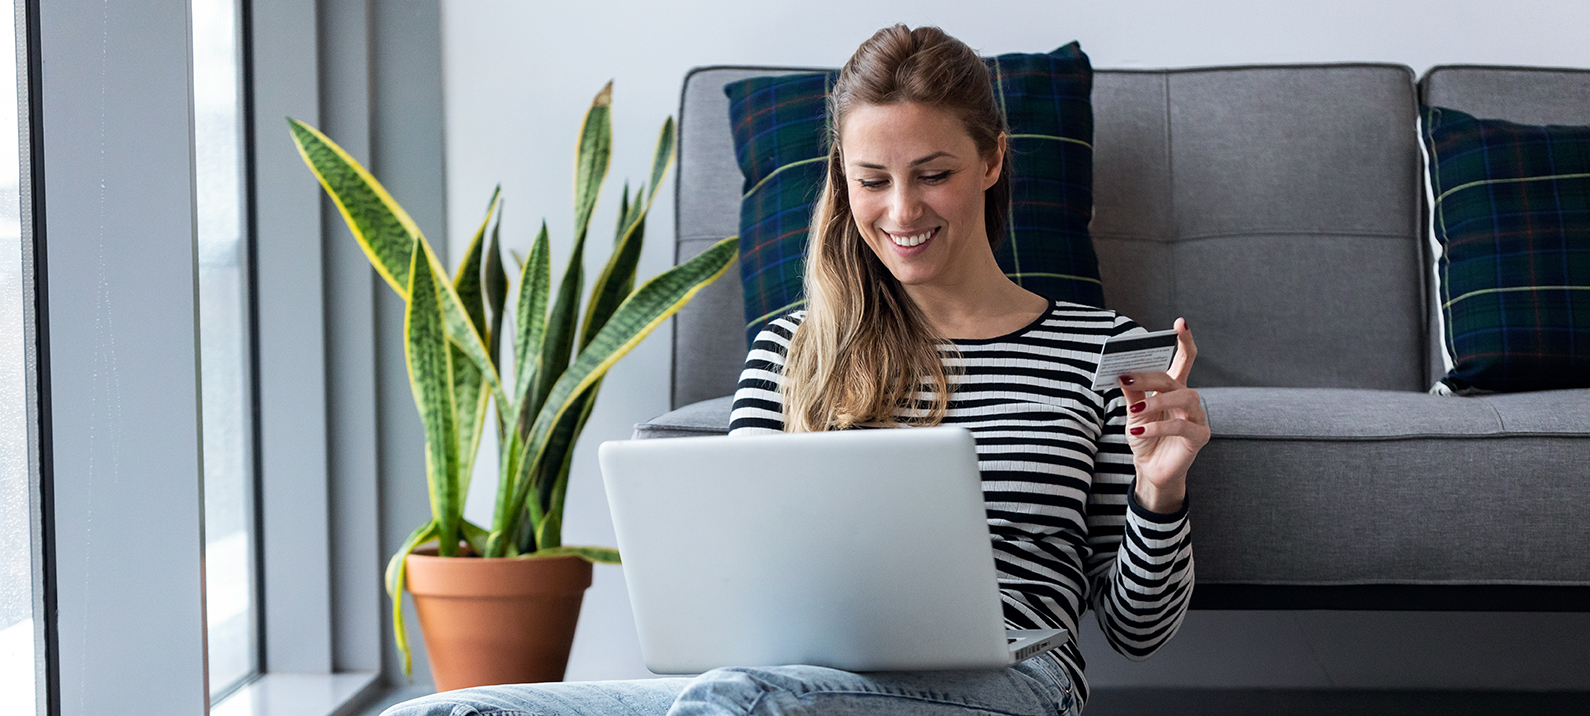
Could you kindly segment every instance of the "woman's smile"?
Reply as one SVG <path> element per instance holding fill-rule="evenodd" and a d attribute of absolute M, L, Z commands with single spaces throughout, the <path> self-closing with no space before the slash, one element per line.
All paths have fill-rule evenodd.
<path fill-rule="evenodd" d="M 894 245 L 897 253 L 904 257 L 909 257 L 926 250 L 927 246 L 939 232 L 939 226 L 926 229 L 910 231 L 884 231 Z"/>

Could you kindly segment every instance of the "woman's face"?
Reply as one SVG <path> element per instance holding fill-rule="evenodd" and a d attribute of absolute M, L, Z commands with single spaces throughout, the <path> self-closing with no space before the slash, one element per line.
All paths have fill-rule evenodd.
<path fill-rule="evenodd" d="M 860 233 L 884 265 L 903 285 L 954 284 L 963 282 L 980 265 L 979 254 L 991 254 L 984 221 L 984 192 L 996 182 L 1000 174 L 1003 146 L 995 156 L 983 158 L 960 120 L 953 112 L 917 103 L 898 103 L 885 105 L 861 105 L 850 109 L 840 129 L 840 140 L 850 206 Z"/>

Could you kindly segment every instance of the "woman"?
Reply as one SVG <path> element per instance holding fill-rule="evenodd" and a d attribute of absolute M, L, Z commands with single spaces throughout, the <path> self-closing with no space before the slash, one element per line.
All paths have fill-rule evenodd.
<path fill-rule="evenodd" d="M 947 424 L 974 432 L 1007 622 L 1015 628 L 1065 628 L 1074 636 L 1081 613 L 1091 604 L 1113 647 L 1132 658 L 1145 658 L 1175 633 L 1194 583 L 1185 494 L 1186 471 L 1209 435 L 1196 392 L 1184 386 L 1196 350 L 1184 319 L 1177 322 L 1181 350 L 1169 374 L 1134 374 L 1103 394 L 1090 390 L 1094 362 L 1106 337 L 1143 330 L 1114 312 L 1047 300 L 1013 284 L 997 265 L 992 251 L 1007 218 L 1009 186 L 1005 133 L 985 65 L 972 49 L 937 29 L 894 26 L 875 33 L 844 66 L 829 99 L 834 131 L 827 182 L 812 223 L 806 278 L 807 309 L 773 320 L 752 345 L 731 416 L 731 434 Z M 853 673 L 811 666 L 719 669 L 692 679 L 507 686 L 440 694 L 394 708 L 388 716 L 492 714 L 851 714 L 1079 714 L 1086 696 L 1082 656 L 1074 643 L 1000 671 Z"/>

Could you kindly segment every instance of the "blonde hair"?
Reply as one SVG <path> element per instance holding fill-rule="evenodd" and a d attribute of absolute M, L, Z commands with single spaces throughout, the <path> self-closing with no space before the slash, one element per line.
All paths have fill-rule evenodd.
<path fill-rule="evenodd" d="M 862 45 L 844 66 L 828 98 L 830 146 L 827 179 L 812 216 L 804 276 L 807 313 L 790 342 L 781 388 L 785 429 L 791 432 L 814 432 L 870 424 L 936 425 L 942 421 L 948 407 L 949 381 L 940 349 L 945 343 L 901 285 L 866 244 L 854 220 L 848 198 L 839 131 L 852 107 L 918 103 L 955 111 L 983 156 L 996 154 L 1005 123 L 994 97 L 987 65 L 971 48 L 935 27 L 910 28 L 896 25 L 878 31 Z M 985 192 L 984 221 L 991 246 L 1002 236 L 1010 202 L 1010 172 L 1007 160 L 996 183 Z M 908 407 L 905 419 L 896 419 L 895 410 Z"/>

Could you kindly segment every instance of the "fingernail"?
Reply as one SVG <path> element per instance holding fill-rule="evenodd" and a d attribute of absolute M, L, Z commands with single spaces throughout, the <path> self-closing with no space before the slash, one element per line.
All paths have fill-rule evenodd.
<path fill-rule="evenodd" d="M 1130 428 L 1130 433 L 1135 436 L 1138 435 L 1142 435 L 1144 431 L 1144 427 L 1140 426 Z"/>
<path fill-rule="evenodd" d="M 1138 413 L 1142 411 L 1145 407 L 1145 401 L 1139 401 L 1139 402 L 1132 404 L 1129 409 L 1131 413 Z"/>
<path fill-rule="evenodd" d="M 1118 378 L 1123 385 L 1131 385 L 1134 383 L 1134 379 L 1131 376 L 1123 375 Z"/>

